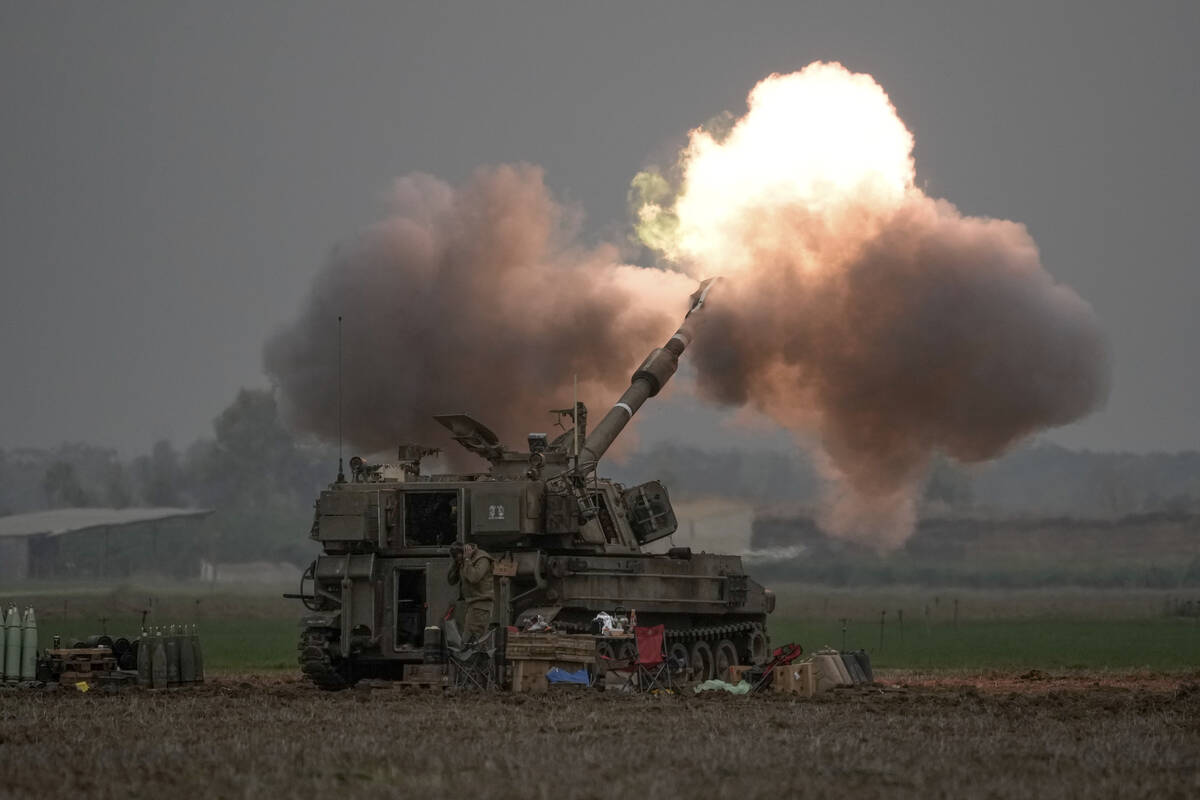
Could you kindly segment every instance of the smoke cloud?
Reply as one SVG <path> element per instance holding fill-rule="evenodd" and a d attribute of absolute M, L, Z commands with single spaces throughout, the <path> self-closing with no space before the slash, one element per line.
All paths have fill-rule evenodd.
<path fill-rule="evenodd" d="M 515 446 L 528 431 L 548 428 L 544 408 L 569 406 L 572 375 L 579 375 L 582 400 L 605 404 L 626 386 L 632 368 L 675 330 L 697 278 L 725 276 L 708 298 L 700 333 L 685 359 L 695 371 L 695 392 L 715 403 L 764 413 L 813 449 L 830 486 L 822 527 L 885 550 L 902 542 L 912 530 L 922 481 L 938 452 L 967 463 L 993 458 L 1030 433 L 1077 419 L 1104 403 L 1109 377 L 1107 345 L 1091 307 L 1043 269 L 1035 243 L 1021 224 L 969 216 L 916 188 L 912 136 L 874 78 L 818 62 L 797 73 L 770 76 L 752 90 L 745 116 L 722 115 L 692 133 L 677 165 L 634 178 L 635 233 L 663 261 L 664 270 L 621 265 L 614 246 L 582 246 L 577 236 L 578 217 L 554 202 L 535 166 L 482 168 L 460 187 L 418 174 L 396 181 L 390 215 L 337 249 L 317 277 L 299 317 L 267 342 L 264 361 L 291 423 L 330 439 L 337 433 L 337 315 L 344 315 L 344 435 L 368 451 L 389 450 L 399 443 L 445 441 L 431 414 L 468 410 Z"/>
<path fill-rule="evenodd" d="M 614 246 L 581 247 L 575 239 L 578 217 L 554 202 L 537 167 L 518 165 L 481 169 L 459 188 L 425 175 L 408 176 L 395 182 L 390 215 L 337 248 L 321 270 L 297 319 L 266 343 L 265 370 L 277 386 L 284 414 L 292 425 L 332 440 L 338 433 L 338 360 L 336 318 L 343 315 L 343 431 L 348 442 L 369 452 L 390 451 L 403 442 L 438 443 L 447 438 L 430 416 L 467 411 L 494 429 L 509 446 L 522 446 L 526 432 L 550 428 L 549 407 L 570 407 L 572 376 L 579 375 L 581 399 L 599 402 L 620 394 L 641 357 L 675 331 L 695 282 L 683 275 L 619 264 Z"/>
<path fill-rule="evenodd" d="M 823 528 L 885 549 L 900 544 L 913 529 L 916 499 L 931 458 L 939 451 L 966 463 L 990 459 L 1029 433 L 1077 419 L 1103 404 L 1108 384 L 1108 348 L 1090 306 L 1043 270 L 1036 246 L 1023 225 L 962 215 L 948 202 L 928 197 L 914 186 L 913 141 L 883 90 L 870 76 L 851 73 L 840 65 L 818 63 L 792 75 L 769 77 L 751 92 L 748 111 L 721 140 L 697 129 L 681 157 L 679 195 L 665 203 L 663 185 L 643 177 L 638 183 L 656 191 L 639 209 L 639 229 L 655 232 L 645 241 L 694 274 L 724 274 L 730 277 L 712 296 L 706 327 L 693 352 L 701 395 L 725 405 L 757 409 L 820 448 L 818 461 L 831 481 Z"/>

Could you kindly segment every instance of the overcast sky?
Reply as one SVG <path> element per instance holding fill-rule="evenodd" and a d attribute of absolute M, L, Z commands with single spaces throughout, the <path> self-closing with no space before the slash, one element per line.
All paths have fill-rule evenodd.
<path fill-rule="evenodd" d="M 162 436 L 184 445 L 203 433 L 240 386 L 265 386 L 260 353 L 266 336 L 294 313 L 330 246 L 383 213 L 382 198 L 395 176 L 418 170 L 457 182 L 478 165 L 521 160 L 543 165 L 558 196 L 584 208 L 593 238 L 622 236 L 629 180 L 639 168 L 677 148 L 687 130 L 725 109 L 741 114 L 747 91 L 763 76 L 825 58 L 876 76 L 915 135 L 918 184 L 970 213 L 1012 219 L 1028 224 L 1049 271 L 1095 305 L 1114 346 L 1114 388 L 1106 410 L 1051 437 L 1070 446 L 1143 450 L 1200 447 L 1200 235 L 1200 56 L 1200 3 L 946 2 L 912 10 L 913 3 L 448 3 L 0 2 L 0 242 L 2 246 L 0 448 L 83 439 L 136 452 Z M 679 435 L 709 416 L 655 417 Z"/>

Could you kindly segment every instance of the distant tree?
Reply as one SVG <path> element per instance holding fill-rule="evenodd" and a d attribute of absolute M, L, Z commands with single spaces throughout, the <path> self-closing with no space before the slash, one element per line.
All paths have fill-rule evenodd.
<path fill-rule="evenodd" d="M 1138 506 L 1134 485 L 1128 474 L 1130 470 L 1126 469 L 1125 458 L 1109 457 L 1104 459 L 1091 470 L 1087 477 L 1087 486 L 1090 494 L 1094 499 L 1094 508 L 1104 514 L 1115 519 L 1125 516 L 1137 510 Z"/>
<path fill-rule="evenodd" d="M 311 508 L 311 502 L 320 486 L 329 481 L 335 460 L 331 458 L 327 448 L 298 439 L 281 422 L 273 391 L 243 389 L 214 422 L 215 439 L 199 440 L 188 449 L 183 466 L 187 483 L 204 503 L 222 507 L 242 507 L 260 509 L 267 506 L 283 508 Z"/>
<path fill-rule="evenodd" d="M 923 498 L 927 504 L 937 504 L 956 511 L 961 511 L 971 507 L 973 500 L 973 488 L 971 479 L 965 470 L 957 466 L 944 457 L 939 456 L 934 462 L 926 483 Z"/>
<path fill-rule="evenodd" d="M 122 463 L 114 461 L 105 472 L 104 481 L 104 489 L 105 499 L 108 505 L 113 508 L 124 508 L 134 504 L 134 493 L 130 483 L 127 469 Z"/>
<path fill-rule="evenodd" d="M 1193 587 L 1200 586 L 1200 555 L 1192 559 L 1183 573 L 1180 581 L 1181 585 L 1188 587 Z"/>
<path fill-rule="evenodd" d="M 42 486 L 48 506 L 52 508 L 71 507 L 81 507 L 91 505 L 91 499 L 85 491 L 80 483 L 73 465 L 64 461 L 55 461 L 47 470 L 43 479 Z"/>
<path fill-rule="evenodd" d="M 143 501 L 149 505 L 171 507 L 184 505 L 181 486 L 182 472 L 179 455 L 169 441 L 164 439 L 155 443 L 150 454 L 138 457 L 133 464 L 140 486 L 140 491 Z"/>

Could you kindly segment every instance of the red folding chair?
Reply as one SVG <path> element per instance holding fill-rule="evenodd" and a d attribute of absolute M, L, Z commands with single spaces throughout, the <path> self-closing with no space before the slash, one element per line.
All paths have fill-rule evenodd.
<path fill-rule="evenodd" d="M 670 664 L 665 657 L 664 644 L 664 626 L 660 624 L 652 627 L 635 627 L 634 632 L 637 651 L 637 655 L 630 678 L 630 687 L 640 691 L 676 691 Z"/>

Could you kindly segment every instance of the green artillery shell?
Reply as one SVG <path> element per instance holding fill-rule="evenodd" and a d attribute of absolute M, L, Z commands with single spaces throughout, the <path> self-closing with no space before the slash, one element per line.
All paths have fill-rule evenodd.
<path fill-rule="evenodd" d="M 137 669 L 139 686 L 150 687 L 152 683 L 151 661 L 152 657 L 151 649 L 153 641 L 144 628 L 136 644 L 137 650 Z"/>
<path fill-rule="evenodd" d="M 172 625 L 165 638 L 165 646 L 167 677 L 167 684 L 171 686 L 178 685 L 180 680 L 179 665 L 179 638 L 174 626 Z"/>
<path fill-rule="evenodd" d="M 164 688 L 168 685 L 167 656 L 164 640 L 160 629 L 153 638 L 152 643 L 151 670 L 153 689 Z"/>
<path fill-rule="evenodd" d="M 191 684 L 195 682 L 195 673 L 194 652 L 190 634 L 181 632 L 178 637 L 179 661 L 179 679 L 182 684 Z"/>
<path fill-rule="evenodd" d="M 195 681 L 202 683 L 204 680 L 204 674 L 202 650 L 196 627 L 192 626 L 191 642 L 194 654 L 194 659 Z"/>
<path fill-rule="evenodd" d="M 20 669 L 21 643 L 21 634 L 20 623 L 16 606 L 10 606 L 6 615 L 4 624 L 5 652 L 3 671 L 5 679 L 15 681 L 19 679 Z"/>
<path fill-rule="evenodd" d="M 37 668 L 37 660 L 38 638 L 35 610 L 31 607 L 26 610 L 22 620 L 22 651 L 20 663 L 20 678 L 24 681 L 31 681 L 36 678 Z"/>

